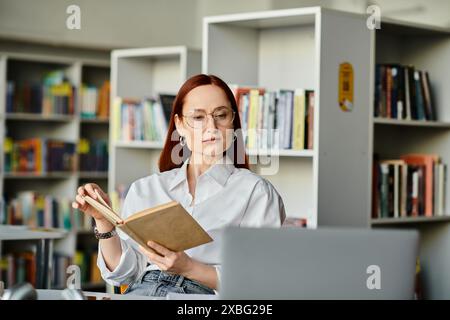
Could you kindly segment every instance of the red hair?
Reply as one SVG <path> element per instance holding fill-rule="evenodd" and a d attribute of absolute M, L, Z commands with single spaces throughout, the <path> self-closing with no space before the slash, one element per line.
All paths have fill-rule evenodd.
<path fill-rule="evenodd" d="M 163 149 L 160 155 L 159 162 L 159 170 L 162 172 L 181 167 L 183 162 L 177 163 L 173 161 L 172 153 L 174 149 L 179 143 L 179 135 L 176 130 L 175 121 L 175 115 L 182 116 L 182 109 L 186 95 L 192 90 L 197 87 L 205 85 L 214 85 L 221 88 L 223 90 L 227 97 L 235 114 L 233 125 L 234 131 L 235 129 L 236 138 L 230 147 L 232 154 L 231 158 L 236 168 L 244 168 L 249 169 L 248 158 L 246 154 L 242 136 L 240 119 L 236 101 L 233 93 L 225 82 L 219 78 L 213 75 L 199 74 L 188 79 L 180 88 L 174 101 L 168 126 L 168 130 Z M 181 148 L 181 157 L 184 161 L 188 156 L 188 152 L 187 148 Z"/>

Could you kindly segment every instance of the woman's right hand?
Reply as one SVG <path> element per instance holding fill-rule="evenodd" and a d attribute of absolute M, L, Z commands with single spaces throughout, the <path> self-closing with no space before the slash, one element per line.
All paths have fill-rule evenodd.
<path fill-rule="evenodd" d="M 96 190 L 109 206 L 111 206 L 111 202 L 109 197 L 97 184 L 93 183 L 89 183 L 81 186 L 77 189 L 77 194 L 74 202 L 72 202 L 72 207 L 81 211 L 86 214 L 92 216 L 95 220 L 100 232 L 100 228 L 103 229 L 112 229 L 115 227 L 109 221 L 105 219 L 103 215 L 93 207 L 81 197 L 87 195 L 96 200 L 98 200 L 98 197 L 95 191 Z"/>

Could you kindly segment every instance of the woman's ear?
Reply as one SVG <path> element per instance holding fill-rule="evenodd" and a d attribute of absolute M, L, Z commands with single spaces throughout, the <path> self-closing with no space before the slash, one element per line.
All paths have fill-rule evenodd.
<path fill-rule="evenodd" d="M 176 129 L 180 136 L 185 136 L 184 131 L 184 125 L 180 118 L 176 113 L 174 117 L 175 123 L 175 125 Z"/>

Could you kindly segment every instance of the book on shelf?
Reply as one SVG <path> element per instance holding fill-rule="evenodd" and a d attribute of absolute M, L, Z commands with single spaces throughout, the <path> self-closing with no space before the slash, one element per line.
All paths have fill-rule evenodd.
<path fill-rule="evenodd" d="M 83 199 L 96 209 L 111 223 L 140 245 L 151 250 L 146 243 L 151 240 L 175 252 L 182 251 L 213 241 L 213 240 L 208 234 L 184 208 L 178 203 L 173 201 L 140 211 L 122 220 L 118 214 L 110 208 L 108 204 L 98 196 L 99 201 L 95 200 L 89 196 L 83 196 Z"/>
<path fill-rule="evenodd" d="M 446 204 L 447 177 L 447 165 L 442 163 L 439 156 L 434 154 L 404 154 L 399 159 L 385 160 L 380 160 L 376 158 L 374 161 L 373 173 L 372 218 L 384 218 L 417 217 L 422 216 L 429 217 L 445 215 Z"/>
<path fill-rule="evenodd" d="M 113 137 L 114 141 L 163 141 L 166 136 L 169 119 L 168 117 L 167 104 L 165 113 L 162 103 L 157 99 L 150 99 L 138 100 L 115 98 L 113 105 L 113 115 L 112 123 Z"/>
<path fill-rule="evenodd" d="M 4 140 L 4 166 L 4 171 L 7 172 L 11 172 L 12 170 L 13 154 L 14 146 L 14 142 L 12 138 L 10 137 L 5 137 Z"/>
<path fill-rule="evenodd" d="M 8 80 L 7 86 L 6 109 L 6 113 L 29 113 L 47 115 L 59 114 L 66 115 L 72 115 L 75 113 L 76 95 L 76 88 L 67 79 L 63 71 L 55 71 L 47 74 L 39 81 L 20 81 Z"/>
<path fill-rule="evenodd" d="M 423 188 L 425 201 L 424 206 L 424 214 L 429 217 L 433 216 L 434 209 L 433 206 L 433 202 L 434 192 L 438 192 L 434 189 L 434 185 L 433 180 L 439 178 L 434 176 L 434 165 L 439 166 L 439 155 L 410 154 L 401 156 L 401 159 L 408 165 L 416 166 L 420 166 L 424 168 L 424 171 L 422 175 L 424 180 Z"/>
<path fill-rule="evenodd" d="M 54 288 L 58 289 L 62 288 L 66 288 L 66 284 L 68 275 L 67 272 L 67 268 L 71 265 L 75 264 L 74 257 L 69 256 L 65 254 L 60 254 L 55 252 L 52 257 L 53 268 L 51 274 L 51 288 Z"/>
<path fill-rule="evenodd" d="M 72 225 L 72 230 L 76 231 L 77 232 L 82 231 L 93 232 L 93 230 L 95 223 L 93 218 L 89 215 L 85 214 L 77 209 L 73 213 L 72 218 L 73 216 Z"/>
<path fill-rule="evenodd" d="M 67 272 L 67 268 L 72 265 L 77 265 L 80 269 L 80 282 L 81 286 L 88 284 L 98 284 L 103 282 L 100 271 L 97 266 L 97 248 L 96 247 L 80 248 L 76 250 L 74 256 L 69 256 L 65 254 L 54 253 L 52 258 L 53 266 L 51 277 L 51 287 L 57 289 L 66 288 L 69 274 Z"/>
<path fill-rule="evenodd" d="M 92 140 L 84 138 L 81 138 L 78 144 L 79 162 L 79 170 L 83 171 L 108 172 L 108 141 L 99 139 L 100 140 Z"/>
<path fill-rule="evenodd" d="M 242 105 L 244 97 L 242 96 L 247 95 L 248 98 L 248 96 L 251 90 L 259 90 L 259 95 L 264 95 L 266 89 L 262 88 L 253 87 L 245 86 L 241 86 L 234 84 L 229 85 L 229 86 L 233 93 L 235 98 L 239 114 L 242 123 L 244 118 L 246 119 L 246 115 L 243 114 L 243 110 Z"/>
<path fill-rule="evenodd" d="M 118 184 L 110 194 L 111 206 L 114 212 L 121 212 L 125 198 L 129 190 L 130 186 L 131 185 L 123 184 Z"/>
<path fill-rule="evenodd" d="M 92 85 L 83 84 L 81 90 L 81 95 L 80 112 L 81 118 L 88 119 L 97 119 L 95 118 L 107 119 L 109 116 L 109 105 L 110 85 L 109 81 L 105 81 L 100 88 Z"/>
<path fill-rule="evenodd" d="M 269 91 L 263 88 L 240 87 L 235 85 L 232 88 L 237 102 L 245 144 L 248 149 L 287 149 L 298 150 L 313 149 L 314 97 L 314 91 L 302 89 L 288 90 Z"/>
<path fill-rule="evenodd" d="M 77 165 L 77 162 L 74 143 L 53 139 L 37 138 L 33 138 L 14 141 L 12 138 L 6 138 L 4 143 L 5 147 L 5 172 L 25 172 L 34 173 L 57 172 L 74 172 Z"/>
<path fill-rule="evenodd" d="M 421 120 L 436 121 L 438 117 L 432 97 L 432 93 L 428 71 L 417 70 L 411 65 L 406 66 L 398 64 L 377 64 L 375 72 L 375 96 L 374 117 L 404 120 Z"/>
<path fill-rule="evenodd" d="M 162 106 L 165 118 L 167 121 L 167 123 L 170 119 L 173 107 L 173 104 L 176 97 L 176 95 L 165 93 L 159 93 L 158 96 L 159 102 L 161 105 Z"/>
<path fill-rule="evenodd" d="M 99 268 L 97 266 L 97 258 L 98 254 L 97 252 L 97 248 L 93 248 L 86 250 L 77 250 L 73 259 L 73 264 L 80 266 L 81 275 L 80 280 L 82 284 L 89 283 L 99 283 L 103 282 Z"/>

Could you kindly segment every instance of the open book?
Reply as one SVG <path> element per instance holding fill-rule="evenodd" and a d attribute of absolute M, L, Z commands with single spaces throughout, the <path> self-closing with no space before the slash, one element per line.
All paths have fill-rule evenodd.
<path fill-rule="evenodd" d="M 151 240 L 159 244 L 174 252 L 182 251 L 213 241 L 213 240 L 208 234 L 186 210 L 178 203 L 174 201 L 141 211 L 134 214 L 123 220 L 108 205 L 98 193 L 97 195 L 98 201 L 89 196 L 83 196 L 83 199 L 100 212 L 107 220 L 134 240 L 143 247 L 151 250 L 146 243 Z"/>

